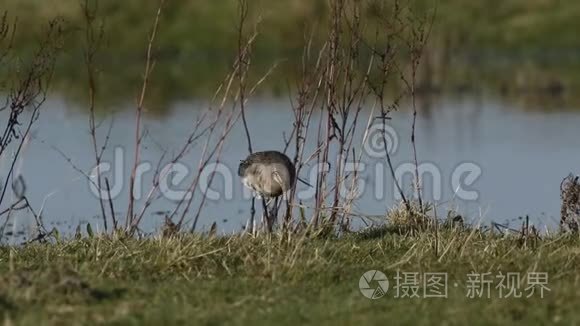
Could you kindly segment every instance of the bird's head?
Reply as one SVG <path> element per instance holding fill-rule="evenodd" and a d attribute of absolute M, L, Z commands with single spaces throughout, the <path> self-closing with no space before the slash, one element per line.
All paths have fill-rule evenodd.
<path fill-rule="evenodd" d="M 240 163 L 238 169 L 238 176 L 243 177 L 245 174 L 246 169 L 248 168 L 249 164 L 246 160 L 240 160 Z"/>

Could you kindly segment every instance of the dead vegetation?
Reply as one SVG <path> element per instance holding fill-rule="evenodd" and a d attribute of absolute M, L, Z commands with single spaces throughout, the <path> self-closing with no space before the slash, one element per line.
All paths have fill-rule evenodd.
<path fill-rule="evenodd" d="M 553 235 L 523 244 L 519 235 L 503 234 L 483 229 L 448 228 L 442 225 L 429 231 L 403 232 L 390 228 L 374 228 L 358 233 L 340 236 L 308 236 L 304 233 L 289 234 L 278 231 L 253 237 L 245 235 L 219 236 L 180 233 L 139 239 L 118 235 L 100 235 L 47 245 L 35 244 L 16 248 L 0 247 L 0 319 L 20 325 L 94 323 L 140 324 L 142 320 L 171 324 L 184 322 L 206 324 L 214 322 L 241 324 L 295 324 L 300 319 L 316 324 L 332 321 L 345 323 L 345 318 L 354 318 L 364 324 L 377 324 L 394 318 L 413 324 L 431 324 L 433 315 L 442 314 L 442 319 L 469 321 L 476 317 L 485 323 L 496 324 L 526 320 L 551 324 L 555 315 L 561 320 L 576 320 L 578 293 L 574 278 L 580 265 L 577 238 L 569 234 Z M 549 277 L 544 297 L 498 298 L 497 291 L 492 289 L 491 299 L 465 300 L 468 289 L 467 276 L 472 273 L 490 273 L 494 275 L 507 272 L 520 274 L 524 283 L 527 272 L 547 273 Z M 446 272 L 449 297 L 442 299 L 396 299 L 395 277 L 404 272 Z M 379 300 L 368 300 L 359 293 L 358 282 L 364 272 L 373 269 L 383 271 L 392 283 L 387 295 Z M 425 313 L 408 313 L 417 309 Z"/>
<path fill-rule="evenodd" d="M 286 145 L 284 151 L 292 150 L 298 176 L 305 165 L 315 165 L 320 167 L 313 186 L 315 190 L 314 202 L 307 205 L 295 201 L 295 186 L 277 227 L 287 231 L 298 230 L 297 224 L 306 222 L 312 230 L 321 227 L 332 232 L 348 232 L 354 215 L 352 209 L 356 199 L 358 174 L 349 170 L 349 165 L 361 164 L 364 154 L 355 140 L 357 134 L 366 134 L 368 130 L 360 130 L 360 121 L 367 121 L 366 128 L 385 123 L 402 98 L 414 99 L 417 69 L 434 17 L 415 14 L 408 2 L 397 0 L 379 5 L 372 1 L 335 0 L 328 3 L 331 15 L 327 38 L 318 49 L 309 37 L 305 38 L 303 55 L 302 78 L 296 86 L 296 97 L 291 99 L 294 119 L 291 130 L 282 134 Z M 95 96 L 99 89 L 95 75 L 98 68 L 94 58 L 102 50 L 103 26 L 99 18 L 99 0 L 85 0 L 82 7 L 84 20 L 84 46 L 90 116 L 89 127 L 96 169 L 84 176 L 93 175 L 89 180 L 100 192 L 99 203 L 105 232 L 121 230 L 129 235 L 139 234 L 139 227 L 150 206 L 162 196 L 159 182 L 172 171 L 160 167 L 177 163 L 188 152 L 194 150 L 201 153 L 197 171 L 187 190 L 189 196 L 177 201 L 174 208 L 165 215 L 164 235 L 187 229 L 195 231 L 205 204 L 206 196 L 197 193 L 200 175 L 214 163 L 220 163 L 223 145 L 235 124 L 243 123 L 249 152 L 253 151 L 251 134 L 246 115 L 246 103 L 276 67 L 276 63 L 251 85 L 248 77 L 252 70 L 252 49 L 260 39 L 260 24 L 250 25 L 247 18 L 252 7 L 246 0 L 239 0 L 237 29 L 238 33 L 237 49 L 230 72 L 223 80 L 206 110 L 193 119 L 191 133 L 184 141 L 183 146 L 171 157 L 160 157 L 153 182 L 146 191 L 146 198 L 139 200 L 135 197 L 136 172 L 141 160 L 142 141 L 147 135 L 147 127 L 143 125 L 143 116 L 147 106 L 147 92 L 155 83 L 156 37 L 163 26 L 164 0 L 159 3 L 145 47 L 144 69 L 135 111 L 133 162 L 128 181 L 129 203 L 116 203 L 106 186 L 108 181 L 99 168 L 104 153 L 109 150 L 108 143 L 112 122 L 106 132 L 99 132 L 95 118 L 96 103 Z M 370 39 L 361 17 L 371 6 L 380 21 Z M 391 101 L 387 91 L 393 80 L 404 80 L 407 87 Z M 419 212 L 425 216 L 417 170 L 414 190 L 418 196 Z M 255 208 L 252 201 L 247 231 L 255 235 L 254 222 Z M 415 147 L 415 109 L 413 117 L 413 129 L 411 141 L 413 145 L 413 161 L 418 162 Z M 404 191 L 395 179 L 409 214 L 414 214 Z M 305 145 L 308 141 L 317 143 L 314 151 L 306 152 Z M 370 105 L 373 109 L 369 116 L 361 116 L 362 108 Z M 125 217 L 116 213 L 113 208 L 127 206 Z M 272 214 L 278 216 L 282 203 L 276 200 Z M 387 149 L 386 158 L 393 174 L 393 169 Z M 196 197 L 202 198 L 195 209 L 193 204 Z M 317 117 L 320 123 L 314 125 L 312 117 Z M 210 185 L 215 174 L 215 170 L 210 173 Z M 66 160 L 78 170 L 71 159 Z M 386 147 L 387 136 L 383 135 Z"/>
<path fill-rule="evenodd" d="M 0 175 L 0 217 L 5 219 L 0 225 L 0 241 L 14 212 L 20 210 L 29 210 L 36 220 L 37 234 L 36 239 L 42 239 L 47 232 L 42 225 L 42 217 L 34 212 L 26 196 L 26 183 L 20 172 L 22 161 L 21 156 L 30 143 L 31 132 L 33 127 L 40 117 L 42 107 L 47 97 L 56 60 L 61 50 L 63 34 L 62 23 L 59 19 L 48 22 L 45 26 L 45 31 L 31 57 L 27 58 L 21 58 L 14 53 L 12 46 L 14 39 L 17 35 L 17 20 L 4 13 L 0 18 L 0 93 L 3 97 L 4 104 L 0 104 L 0 159 L 7 167 Z"/>
<path fill-rule="evenodd" d="M 334 0 L 328 3 L 329 19 L 324 42 L 314 44 L 312 34 L 304 36 L 301 79 L 289 88 L 294 91 L 290 99 L 294 120 L 289 130 L 282 133 L 285 145 L 283 150 L 292 156 L 298 175 L 306 166 L 317 166 L 316 178 L 312 183 L 315 193 L 313 203 L 304 203 L 297 200 L 294 187 L 286 204 L 276 201 L 272 214 L 278 217 L 277 230 L 293 235 L 305 230 L 313 234 L 345 234 L 351 231 L 353 219 L 361 217 L 355 210 L 359 177 L 356 167 L 365 159 L 357 135 L 362 134 L 364 143 L 371 127 L 382 126 L 384 157 L 402 202 L 385 214 L 386 218 L 381 221 L 419 231 L 436 228 L 441 224 L 465 225 L 462 216 L 438 217 L 433 204 L 423 201 L 418 170 L 414 170 L 413 197 L 396 179 L 389 149 L 386 128 L 391 113 L 398 109 L 402 100 L 408 100 L 412 107 L 411 130 L 412 162 L 418 167 L 415 132 L 417 113 L 415 103 L 417 82 L 422 55 L 428 42 L 435 15 L 432 11 L 420 14 L 414 11 L 409 1 L 395 0 L 389 2 Z M 89 139 L 94 157 L 95 169 L 89 173 L 82 170 L 61 150 L 68 163 L 100 191 L 98 198 L 104 232 L 111 234 L 123 233 L 129 236 L 141 236 L 140 226 L 153 203 L 161 199 L 160 181 L 173 171 L 163 168 L 178 163 L 188 152 L 196 151 L 200 153 L 193 179 L 187 187 L 187 192 L 164 217 L 166 226 L 160 232 L 168 237 L 183 231 L 196 231 L 207 200 L 199 189 L 200 176 L 215 163 L 220 163 L 224 145 L 236 123 L 243 123 L 249 152 L 253 151 L 251 130 L 246 114 L 247 102 L 277 66 L 276 62 L 256 79 L 248 78 L 252 72 L 252 50 L 260 40 L 260 20 L 253 26 L 247 19 L 252 6 L 246 0 L 239 0 L 237 25 L 237 53 L 232 53 L 232 64 L 207 107 L 192 118 L 191 131 L 176 151 L 159 158 L 152 183 L 145 190 L 145 198 L 139 199 L 135 196 L 137 170 L 142 158 L 143 140 L 149 134 L 143 118 L 148 106 L 148 93 L 155 84 L 155 70 L 159 29 L 163 29 L 165 1 L 161 0 L 156 11 L 149 14 L 152 22 L 149 34 L 144 37 L 143 72 L 135 107 L 134 145 L 124 150 L 132 153 L 130 177 L 126 180 L 129 202 L 120 202 L 111 196 L 109 181 L 100 169 L 103 155 L 108 151 L 113 122 L 96 121 L 99 61 L 95 59 L 103 50 L 104 29 L 98 0 L 85 0 L 80 8 L 84 18 L 82 30 L 86 77 Z M 5 228 L 14 209 L 32 208 L 24 195 L 25 183 L 15 170 L 18 155 L 27 144 L 31 126 L 37 119 L 47 91 L 62 32 L 59 21 L 49 23 L 46 37 L 27 69 L 18 69 L 16 82 L 4 83 L 9 94 L 6 104 L 0 111 L 9 112 L 9 117 L 0 145 L 0 157 L 6 156 L 10 143 L 17 150 L 1 190 L 0 205 L 10 184 L 19 195 L 16 201 L 0 212 L 0 216 L 6 215 Z M 573 231 L 578 231 L 578 179 L 568 179 L 562 183 L 562 225 Z M 4 14 L 0 26 L 0 60 L 10 60 L 10 45 L 15 33 L 15 26 Z M 255 228 L 255 209 L 252 201 L 246 232 L 255 235 L 264 228 Z M 372 10 L 377 22 L 372 24 L 374 31 L 370 33 L 361 13 Z M 34 213 L 41 240 L 48 234 L 42 225 L 42 213 Z M 391 84 L 401 82 L 406 86 L 392 94 Z M 524 225 L 521 234 L 533 234 L 532 226 Z M 210 173 L 210 186 L 216 173 L 215 167 Z M 371 114 L 362 113 L 363 107 L 371 107 Z M 307 142 L 316 144 L 314 150 L 306 147 Z M 27 107 L 31 107 L 31 115 L 24 114 Z M 20 123 L 27 116 L 27 124 Z"/>
<path fill-rule="evenodd" d="M 579 176 L 575 176 L 571 174 L 562 180 L 560 187 L 561 197 L 561 214 L 560 225 L 563 230 L 567 230 L 576 233 L 579 231 L 580 215 L 580 185 Z"/>

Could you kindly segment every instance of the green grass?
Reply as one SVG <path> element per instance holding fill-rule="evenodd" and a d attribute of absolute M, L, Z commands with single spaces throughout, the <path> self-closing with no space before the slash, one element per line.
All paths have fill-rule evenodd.
<path fill-rule="evenodd" d="M 433 77 L 442 89 L 449 90 L 466 85 L 496 91 L 500 88 L 524 87 L 533 93 L 541 92 L 551 80 L 562 83 L 568 91 L 565 95 L 566 105 L 577 107 L 580 101 L 575 91 L 580 85 L 576 56 L 580 43 L 576 32 L 579 26 L 580 1 L 565 0 L 554 3 L 541 0 L 493 0 L 485 2 L 410 0 L 409 5 L 415 8 L 418 16 L 437 5 L 437 14 L 424 62 L 429 61 L 436 71 Z M 152 112 L 164 114 L 173 101 L 198 97 L 210 97 L 231 67 L 237 52 L 237 1 L 212 1 L 176 2 L 168 1 L 164 10 L 154 51 L 159 56 L 148 96 L 148 105 Z M 313 35 L 314 50 L 328 38 L 329 12 L 326 0 L 299 0 L 265 1 L 249 1 L 250 11 L 245 32 L 249 34 L 260 16 L 259 34 L 252 52 L 252 68 L 249 74 L 250 80 L 259 79 L 276 61 L 281 63 L 260 91 L 274 95 L 285 95 L 288 85 L 294 85 L 301 76 L 301 61 L 306 35 Z M 103 22 L 104 38 L 100 52 L 96 55 L 99 110 L 108 111 L 134 102 L 134 96 L 140 86 L 147 40 L 159 2 L 99 0 L 98 22 Z M 64 53 L 59 59 L 54 78 L 54 90 L 61 93 L 81 107 L 86 105 L 86 70 L 83 63 L 84 23 L 79 0 L 42 1 L 32 0 L 5 0 L 5 5 L 0 11 L 7 10 L 10 21 L 19 18 L 13 46 L 23 54 L 35 49 L 49 18 L 62 17 L 67 36 L 64 42 Z M 369 1 L 362 15 L 367 40 L 374 40 L 377 12 Z M 517 85 L 522 80 L 530 84 Z M 477 57 L 477 63 L 470 62 Z"/>
<path fill-rule="evenodd" d="M 509 323 L 544 324 L 552 323 L 571 324 L 580 322 L 577 306 L 580 299 L 578 269 L 580 265 L 580 242 L 577 236 L 552 236 L 541 239 L 494 235 L 487 232 L 459 230 L 424 231 L 413 235 L 382 229 L 337 238 L 303 237 L 283 239 L 278 236 L 233 236 L 212 238 L 200 235 L 189 235 L 141 240 L 110 237 L 99 237 L 15 248 L 0 247 L 0 321 L 7 325 L 72 324 L 203 324 L 208 325 L 241 324 L 386 324 L 492 324 Z M 537 293 L 530 298 L 499 298 L 493 282 L 490 298 L 466 298 L 468 288 L 467 274 L 490 272 L 493 277 L 501 271 L 522 273 L 522 292 L 526 284 L 525 276 L 528 271 L 547 272 L 549 290 L 541 299 Z M 448 272 L 448 298 L 395 298 L 395 276 L 397 272 Z M 384 297 L 374 300 L 363 297 L 358 288 L 360 275 L 371 269 L 384 271 L 392 284 Z M 422 284 L 418 290 L 422 297 Z"/>

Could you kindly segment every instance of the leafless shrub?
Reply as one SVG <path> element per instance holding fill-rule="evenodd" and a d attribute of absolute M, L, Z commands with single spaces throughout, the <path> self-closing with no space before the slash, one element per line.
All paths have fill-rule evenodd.
<path fill-rule="evenodd" d="M 298 83 L 296 97 L 292 104 L 295 121 L 289 137 L 284 139 L 286 144 L 284 151 L 294 149 L 294 162 L 299 174 L 305 164 L 314 163 L 320 168 L 315 184 L 315 199 L 309 227 L 330 226 L 349 230 L 357 186 L 358 173 L 347 170 L 347 164 L 360 164 L 363 154 L 355 142 L 357 133 L 367 132 L 360 127 L 361 111 L 366 106 L 371 105 L 373 110 L 367 118 L 367 128 L 376 120 L 385 122 L 404 96 L 415 97 L 415 76 L 420 57 L 428 35 L 428 24 L 415 20 L 412 11 L 395 0 L 381 17 L 374 38 L 369 38 L 361 13 L 367 11 L 373 1 L 335 0 L 329 2 L 330 14 L 327 40 L 316 49 L 311 37 L 306 37 L 303 57 L 302 78 Z M 253 31 L 247 33 L 248 1 L 239 0 L 238 49 L 231 71 L 219 86 L 207 109 L 193 121 L 191 131 L 178 153 L 168 160 L 171 165 L 179 161 L 197 142 L 201 142 L 200 155 L 197 171 L 186 192 L 190 198 L 180 199 L 166 217 L 166 225 L 171 225 L 171 229 L 181 230 L 188 219 L 192 218 L 191 230 L 195 230 L 205 203 L 203 193 L 197 210 L 192 214 L 192 204 L 198 187 L 200 174 L 213 162 L 219 163 L 224 142 L 235 124 L 241 119 L 245 130 L 249 153 L 253 151 L 251 137 L 246 118 L 246 103 L 256 89 L 270 74 L 276 65 L 250 88 L 247 77 L 251 64 L 252 49 L 259 33 L 256 25 Z M 148 87 L 155 61 L 155 41 L 165 2 L 161 0 L 148 41 L 142 85 L 135 112 L 135 143 L 133 165 L 129 182 L 129 199 L 124 230 L 129 234 L 134 234 L 151 204 L 160 197 L 159 182 L 167 171 L 156 170 L 154 180 L 140 209 L 134 196 L 136 171 L 141 155 L 141 144 L 145 131 L 142 120 Z M 86 22 L 86 63 L 88 74 L 91 142 L 98 166 L 107 145 L 107 138 L 98 145 L 94 113 L 94 98 L 96 90 L 93 59 L 102 36 L 102 26 L 97 25 L 88 0 L 83 8 Z M 294 200 L 296 187 L 292 187 L 282 227 L 288 231 L 293 220 L 293 208 L 304 208 Z M 385 93 L 392 80 L 404 80 L 407 90 L 390 97 Z M 415 131 L 416 109 L 413 105 L 413 153 L 416 164 Z M 395 179 L 407 211 L 412 212 L 412 206 Z M 100 199 L 100 209 L 107 230 L 106 202 Z M 304 151 L 308 140 L 316 142 L 316 149 L 308 154 Z M 118 225 L 113 208 L 113 200 L 108 198 L 114 229 Z M 97 170 L 97 188 L 104 189 L 101 173 Z M 394 171 L 389 154 L 385 147 L 386 158 L 394 180 Z M 280 204 L 277 200 L 269 216 L 277 216 Z M 254 206 L 252 202 L 252 216 L 249 225 L 253 226 Z M 423 210 L 423 203 L 419 196 L 419 211 Z M 312 123 L 313 117 L 319 117 L 317 126 Z M 210 175 L 209 182 L 213 181 L 214 171 Z M 347 189 L 345 199 L 341 190 Z M 159 159 L 159 168 L 165 155 Z M 420 193 L 418 174 L 416 182 Z M 410 59 L 400 60 L 407 55 Z"/>
<path fill-rule="evenodd" d="M 146 104 L 147 93 L 155 64 L 155 41 L 161 22 L 165 1 L 161 0 L 153 24 L 147 43 L 143 78 L 135 112 L 135 130 L 134 157 L 129 184 L 129 200 L 124 229 L 125 234 L 133 235 L 138 229 L 149 207 L 160 197 L 160 181 L 165 178 L 170 171 L 160 167 L 174 165 L 200 142 L 200 157 L 197 170 L 183 198 L 176 203 L 174 207 L 165 218 L 166 229 L 174 231 L 182 230 L 188 217 L 192 217 L 191 231 L 195 229 L 205 203 L 205 195 L 197 208 L 191 215 L 193 200 L 196 196 L 202 172 L 213 162 L 219 163 L 224 143 L 231 130 L 240 118 L 244 119 L 245 105 L 248 99 L 272 72 L 275 66 L 267 72 L 254 85 L 247 85 L 246 76 L 249 68 L 251 48 L 257 36 L 257 30 L 246 37 L 243 26 L 247 13 L 247 4 L 243 0 L 240 4 L 239 47 L 237 56 L 230 72 L 218 87 L 208 107 L 193 120 L 191 127 L 191 131 L 175 154 L 165 162 L 165 154 L 160 158 L 150 187 L 140 208 L 134 195 L 134 191 L 137 167 L 140 162 L 142 143 L 146 130 L 142 120 Z M 102 37 L 103 26 L 95 23 L 98 0 L 91 1 L 86 0 L 83 9 L 86 25 L 85 63 L 88 71 L 89 105 L 90 116 L 89 125 L 95 160 L 98 166 L 107 147 L 108 139 L 112 127 L 110 127 L 105 139 L 98 146 L 94 113 L 95 109 L 95 93 L 97 88 L 95 76 L 94 57 L 99 48 Z M 114 230 L 118 231 L 118 222 L 113 209 L 113 198 L 108 198 L 109 207 Z M 97 180 L 93 184 L 102 191 L 107 182 L 97 169 Z M 107 229 L 106 202 L 99 198 L 104 224 Z M 208 182 L 211 184 L 216 171 L 210 171 Z M 251 152 L 250 136 L 248 131 L 249 148 Z"/>
<path fill-rule="evenodd" d="M 134 210 L 135 201 L 134 194 L 134 190 L 137 167 L 140 162 L 141 143 L 143 138 L 142 129 L 142 119 L 146 96 L 152 71 L 154 67 L 153 48 L 158 29 L 165 0 L 161 0 L 156 14 L 151 32 L 148 41 L 146 55 L 146 59 L 140 95 L 138 99 L 138 103 L 136 107 L 135 134 L 135 149 L 133 166 L 131 170 L 131 174 L 129 186 L 129 205 L 126 220 L 126 229 L 129 233 L 133 233 L 141 220 L 135 215 Z"/>
<path fill-rule="evenodd" d="M 16 20 L 11 24 L 7 14 L 4 14 L 0 19 L 0 65 L 5 69 L 5 79 L 0 81 L 0 93 L 6 94 L 5 102 L 0 108 L 0 114 L 6 115 L 2 122 L 4 126 L 0 130 L 0 160 L 8 160 L 8 167 L 7 172 L 3 173 L 0 186 L 0 208 L 4 204 L 8 189 L 12 188 L 16 199 L 15 203 L 9 204 L 8 208 L 3 210 L 0 216 L 6 214 L 5 225 L 10 218 L 11 213 L 16 210 L 27 208 L 34 213 L 25 194 L 26 190 L 23 177 L 19 174 L 17 164 L 23 151 L 29 142 L 32 128 L 39 118 L 42 105 L 45 102 L 56 59 L 61 49 L 63 33 L 61 20 L 51 20 L 46 27 L 46 31 L 31 58 L 26 60 L 21 59 L 12 52 L 12 42 L 16 34 Z M 38 225 L 39 232 L 43 228 L 40 217 L 34 214 Z"/>
<path fill-rule="evenodd" d="M 103 155 L 106 150 L 112 128 L 112 121 L 102 145 L 99 145 L 97 137 L 97 123 L 95 117 L 97 87 L 96 76 L 97 68 L 95 62 L 95 57 L 101 49 L 104 33 L 104 23 L 97 21 L 98 9 L 98 1 L 85 0 L 81 5 L 85 24 L 84 29 L 84 56 L 87 73 L 88 93 L 89 119 L 89 130 L 96 168 L 96 185 L 99 189 L 103 189 L 103 177 L 101 173 L 100 167 Z M 108 225 L 104 199 L 99 196 L 99 202 L 105 231 L 108 231 Z M 118 225 L 116 217 L 113 210 L 111 210 L 111 217 L 114 228 Z M 111 199 L 108 200 L 111 207 L 113 205 Z"/>
<path fill-rule="evenodd" d="M 348 163 L 355 166 L 361 163 L 363 153 L 355 142 L 356 131 L 365 133 L 362 142 L 366 141 L 368 128 L 377 121 L 383 125 L 383 135 L 391 111 L 398 109 L 400 101 L 405 97 L 410 98 L 413 105 L 412 134 L 413 160 L 417 166 L 415 127 L 417 113 L 415 102 L 415 89 L 416 77 L 422 51 L 426 44 L 433 21 L 433 16 L 427 15 L 429 19 L 420 17 L 412 11 L 410 6 L 397 0 L 387 2 L 334 0 L 328 2 L 330 15 L 327 38 L 315 57 L 311 38 L 307 38 L 304 46 L 302 79 L 299 83 L 296 99 L 292 104 L 295 119 L 292 131 L 293 138 L 287 140 L 287 150 L 293 142 L 295 153 L 295 165 L 299 173 L 302 166 L 311 162 L 320 168 L 314 186 L 316 191 L 311 226 L 328 225 L 339 226 L 341 230 L 348 230 L 357 189 L 358 174 L 345 169 Z M 415 211 L 396 178 L 385 138 L 385 159 L 389 166 L 391 174 L 408 213 L 413 215 Z M 373 37 L 369 37 L 368 25 L 361 17 L 361 12 L 367 12 L 372 5 L 379 20 Z M 371 105 L 372 112 L 367 118 L 367 130 L 360 130 L 361 108 Z M 404 86 L 402 91 L 394 95 L 388 93 L 388 88 L 402 79 Z M 419 212 L 424 211 L 417 171 L 415 170 Z M 315 139 L 316 149 L 311 153 L 304 153 L 304 146 L 309 138 Z M 304 206 L 294 201 L 294 189 L 291 193 L 290 207 L 300 207 Z M 290 223 L 292 210 L 288 208 L 285 215 L 285 224 Z M 311 119 L 315 115 L 319 116 L 319 124 L 314 126 Z M 346 197 L 341 193 L 341 189 L 346 189 Z"/>

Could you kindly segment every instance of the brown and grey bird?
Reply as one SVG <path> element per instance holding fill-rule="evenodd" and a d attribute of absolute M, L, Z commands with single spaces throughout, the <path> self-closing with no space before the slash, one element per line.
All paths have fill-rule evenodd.
<path fill-rule="evenodd" d="M 238 174 L 241 178 L 244 185 L 254 191 L 262 200 L 265 218 L 268 224 L 270 230 L 272 222 L 268 216 L 268 205 L 271 200 L 277 198 L 286 193 L 294 186 L 296 179 L 296 170 L 294 165 L 288 156 L 278 151 L 263 151 L 251 154 L 245 159 L 241 161 L 238 170 Z"/>
<path fill-rule="evenodd" d="M 278 197 L 285 193 L 293 187 L 296 177 L 296 172 L 295 167 L 291 160 L 283 153 L 276 151 L 263 151 L 251 154 L 244 160 L 241 161 L 238 169 L 238 174 L 242 179 L 243 184 L 258 194 L 262 198 L 270 199 Z"/>

